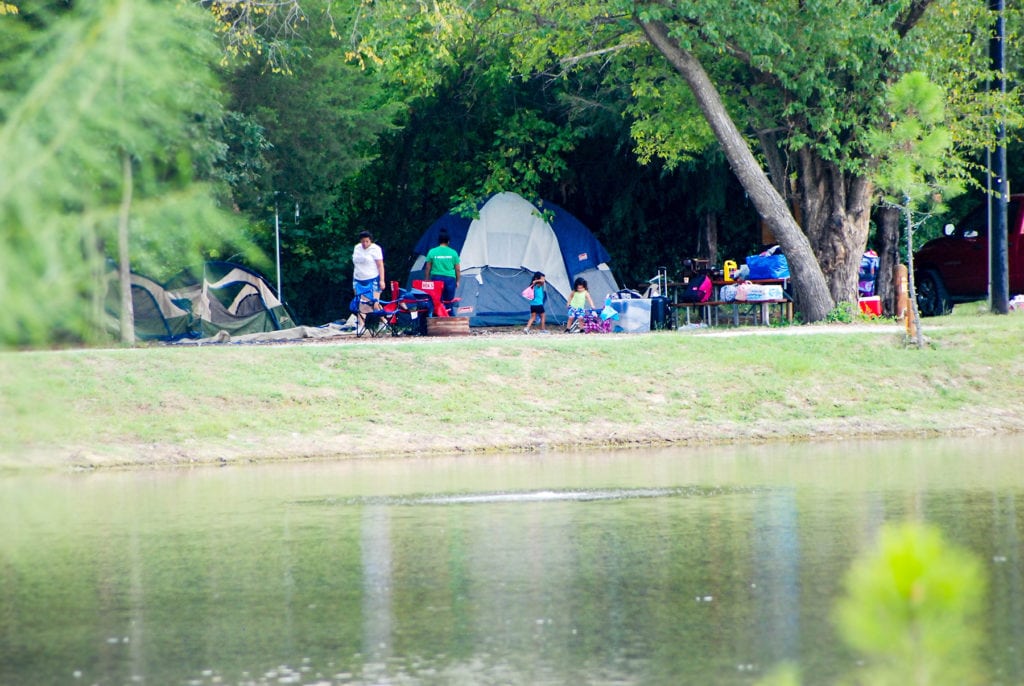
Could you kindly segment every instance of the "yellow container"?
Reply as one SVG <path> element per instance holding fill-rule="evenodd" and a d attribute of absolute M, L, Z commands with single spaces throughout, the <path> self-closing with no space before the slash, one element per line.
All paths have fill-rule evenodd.
<path fill-rule="evenodd" d="M 726 282 L 730 282 L 734 281 L 733 273 L 737 271 L 738 267 L 736 262 L 732 260 L 725 260 L 723 267 L 723 277 Z"/>

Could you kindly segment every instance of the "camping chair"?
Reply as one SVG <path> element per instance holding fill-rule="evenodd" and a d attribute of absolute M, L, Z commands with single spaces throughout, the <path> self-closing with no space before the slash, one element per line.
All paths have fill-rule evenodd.
<path fill-rule="evenodd" d="M 371 335 L 376 336 L 387 334 L 394 336 L 409 335 L 421 335 L 426 333 L 425 319 L 429 316 L 432 308 L 429 297 L 421 291 L 401 289 L 397 281 L 391 281 L 389 290 L 390 300 L 379 300 L 380 308 L 378 312 L 379 321 L 375 329 L 371 329 Z"/>
<path fill-rule="evenodd" d="M 448 301 L 442 301 L 443 286 L 443 282 L 432 280 L 414 280 L 412 283 L 413 288 L 424 292 L 429 295 L 433 304 L 433 316 L 440 317 L 447 317 L 451 316 L 452 307 L 462 299 L 456 297 Z"/>
<path fill-rule="evenodd" d="M 373 285 L 363 286 L 357 285 L 354 297 L 350 304 L 350 310 L 356 315 L 357 321 L 356 336 L 360 337 L 368 331 L 374 336 L 387 325 L 383 322 L 385 313 L 381 300 L 375 296 Z"/>
<path fill-rule="evenodd" d="M 360 289 L 358 295 L 352 301 L 351 308 L 360 322 L 356 332 L 358 338 L 369 331 L 370 337 L 412 335 L 426 335 L 426 320 L 432 309 L 429 297 L 421 291 L 400 289 L 397 281 L 391 281 L 388 293 L 390 299 L 375 298 L 372 288 Z"/>

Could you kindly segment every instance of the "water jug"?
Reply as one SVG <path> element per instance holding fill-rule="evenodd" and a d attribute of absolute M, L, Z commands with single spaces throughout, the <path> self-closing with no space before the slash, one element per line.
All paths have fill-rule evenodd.
<path fill-rule="evenodd" d="M 723 267 L 723 275 L 724 281 L 729 282 L 734 281 L 733 275 L 738 269 L 737 263 L 732 260 L 725 260 Z"/>

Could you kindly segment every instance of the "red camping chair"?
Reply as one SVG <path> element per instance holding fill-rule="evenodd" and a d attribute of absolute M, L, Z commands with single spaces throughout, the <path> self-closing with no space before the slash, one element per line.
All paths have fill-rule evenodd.
<path fill-rule="evenodd" d="M 351 304 L 352 310 L 357 316 L 359 322 L 355 336 L 360 337 L 368 332 L 371 337 L 377 337 L 389 333 L 396 335 L 397 316 L 399 311 L 398 291 L 398 282 L 391 282 L 391 300 L 383 299 L 384 292 L 380 297 L 375 297 L 372 286 L 357 287 L 357 293 Z"/>
<path fill-rule="evenodd" d="M 390 283 L 389 299 L 383 299 L 383 296 L 378 302 L 380 308 L 378 311 L 379 316 L 378 326 L 371 330 L 371 333 L 374 337 L 386 334 L 398 335 L 397 330 L 398 314 L 400 305 L 398 284 L 395 280 Z"/>
<path fill-rule="evenodd" d="M 434 316 L 439 317 L 450 317 L 452 306 L 460 301 L 460 298 L 455 298 L 449 301 L 442 301 L 443 282 L 432 280 L 414 280 L 412 283 L 413 288 L 424 292 L 428 294 L 432 300 Z"/>
<path fill-rule="evenodd" d="M 425 334 L 425 321 L 419 315 L 427 316 L 430 305 L 426 299 L 401 289 L 397 281 L 390 281 L 389 300 L 378 300 L 379 308 L 376 312 L 377 316 L 377 326 L 370 330 L 373 337 L 388 334 L 393 336 L 414 335 L 420 335 Z"/>

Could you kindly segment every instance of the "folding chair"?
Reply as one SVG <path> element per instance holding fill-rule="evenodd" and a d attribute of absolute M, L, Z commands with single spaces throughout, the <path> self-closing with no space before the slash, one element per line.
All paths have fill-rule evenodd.
<path fill-rule="evenodd" d="M 360 337 L 368 331 L 374 336 L 386 325 L 382 324 L 384 312 L 380 299 L 376 296 L 372 285 L 364 286 L 357 284 L 354 297 L 350 304 L 350 309 L 356 316 L 357 321 L 356 336 Z"/>
<path fill-rule="evenodd" d="M 442 301 L 443 286 L 443 282 L 434 280 L 414 280 L 412 283 L 413 288 L 424 292 L 430 297 L 433 304 L 433 316 L 440 317 L 450 317 L 454 305 L 460 301 L 460 298 L 454 298 L 448 301 Z"/>
<path fill-rule="evenodd" d="M 426 335 L 426 320 L 432 309 L 429 297 L 421 291 L 400 289 L 397 281 L 391 281 L 388 293 L 390 299 L 374 298 L 372 292 L 361 291 L 358 299 L 359 311 L 356 316 L 361 319 L 361 324 L 356 333 L 358 338 L 368 331 L 371 337 L 413 335 Z M 353 299 L 353 307 L 358 300 Z"/>
<path fill-rule="evenodd" d="M 401 289 L 397 281 L 390 282 L 389 300 L 380 300 L 380 323 L 373 335 L 381 335 L 389 332 L 392 336 L 413 335 L 426 335 L 425 321 L 432 309 L 431 303 L 428 296 L 421 291 Z"/>

